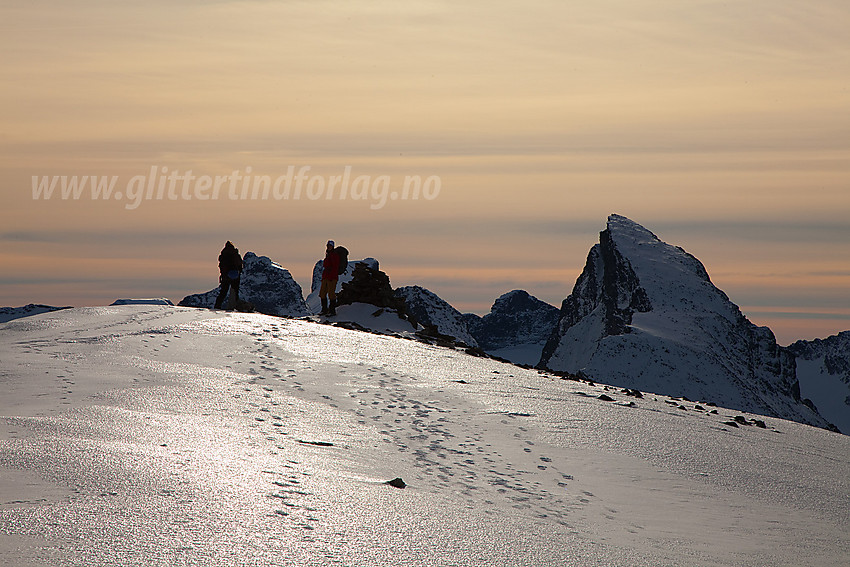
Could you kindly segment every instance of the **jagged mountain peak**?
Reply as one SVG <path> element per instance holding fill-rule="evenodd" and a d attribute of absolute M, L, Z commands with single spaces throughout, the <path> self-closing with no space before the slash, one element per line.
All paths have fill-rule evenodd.
<path fill-rule="evenodd" d="M 720 289 L 712 284 L 705 268 L 699 260 L 679 247 L 667 244 L 641 225 L 621 215 L 611 215 L 598 243 L 591 248 L 586 264 L 571 293 L 563 302 L 558 323 L 542 353 L 540 365 L 552 369 L 584 373 L 607 383 L 659 393 L 713 401 L 738 409 L 800 421 L 824 427 L 829 426 L 825 420 L 801 401 L 793 356 L 778 345 L 770 329 L 752 324 Z"/>

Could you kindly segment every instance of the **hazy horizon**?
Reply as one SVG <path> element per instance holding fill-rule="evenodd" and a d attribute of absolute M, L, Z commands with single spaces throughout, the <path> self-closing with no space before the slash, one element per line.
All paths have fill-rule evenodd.
<path fill-rule="evenodd" d="M 587 5 L 546 2 L 295 2 L 289 1 L 53 2 L 9 2 L 1 6 L 0 186 L 5 202 L 0 214 L 0 304 L 94 305 L 124 297 L 163 296 L 173 300 L 217 286 L 216 257 L 225 239 L 281 263 L 305 289 L 328 237 L 346 245 L 354 258 L 376 257 L 396 287 L 416 284 L 429 288 L 460 310 L 485 313 L 496 297 L 517 287 L 557 306 L 569 293 L 609 213 L 623 214 L 700 259 L 719 288 L 755 323 L 770 326 L 782 344 L 850 329 L 850 53 L 850 8 L 840 0 L 685 4 L 664 0 L 607 0 Z M 116 179 L 112 192 L 61 199 L 61 187 L 47 200 L 38 179 Z M 307 167 L 301 193 L 261 186 Z M 402 194 L 407 179 L 432 182 L 432 193 Z"/>

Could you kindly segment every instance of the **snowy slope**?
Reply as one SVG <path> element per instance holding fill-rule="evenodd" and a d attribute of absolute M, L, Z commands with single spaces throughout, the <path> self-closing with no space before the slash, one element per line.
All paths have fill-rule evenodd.
<path fill-rule="evenodd" d="M 308 314 L 301 287 L 292 277 L 289 271 L 266 256 L 258 256 L 252 252 L 247 252 L 242 260 L 244 264 L 238 297 L 251 303 L 257 312 L 272 315 L 299 317 Z M 188 296 L 178 303 L 182 306 L 208 308 L 213 308 L 220 286 L 207 292 Z"/>
<path fill-rule="evenodd" d="M 750 566 L 836 566 L 850 557 L 850 510 L 850 437 L 770 417 L 761 428 L 752 418 L 723 409 L 714 414 L 691 403 L 657 396 L 627 397 L 617 389 L 571 381 L 413 341 L 336 328 L 303 320 L 162 306 L 79 308 L 0 324 L 3 395 L 0 399 L 0 565 L 30 566 L 181 565 L 205 566 L 328 565 L 411 566 L 415 565 Z M 408 484 L 403 491 L 383 483 L 397 476 Z"/>
<path fill-rule="evenodd" d="M 557 370 L 577 372 L 620 386 L 715 402 L 726 407 L 828 427 L 828 422 L 801 401 L 793 354 L 776 344 L 774 334 L 767 327 L 758 327 L 748 321 L 726 295 L 712 284 L 704 267 L 697 259 L 680 248 L 664 243 L 647 229 L 622 216 L 611 215 L 597 245 L 591 249 L 584 271 L 576 282 L 573 292 L 563 303 L 558 326 L 543 351 L 540 365 Z"/>
<path fill-rule="evenodd" d="M 340 305 L 337 309 L 337 315 L 324 317 L 325 322 L 347 324 L 351 323 L 363 329 L 385 334 L 412 336 L 417 330 L 409 320 L 399 316 L 398 312 L 388 308 L 382 308 L 366 303 L 357 302 L 350 304 Z"/>
<path fill-rule="evenodd" d="M 404 299 L 409 313 L 423 326 L 435 326 L 439 333 L 453 337 L 457 340 L 474 347 L 479 345 L 470 333 L 463 316 L 457 309 L 429 290 L 420 286 L 405 286 L 395 289 L 395 295 Z"/>
<path fill-rule="evenodd" d="M 824 339 L 817 339 L 810 341 L 798 341 L 788 347 L 796 357 L 797 373 L 802 397 L 812 400 L 822 415 L 840 429 L 843 433 L 850 434 L 850 330 Z"/>

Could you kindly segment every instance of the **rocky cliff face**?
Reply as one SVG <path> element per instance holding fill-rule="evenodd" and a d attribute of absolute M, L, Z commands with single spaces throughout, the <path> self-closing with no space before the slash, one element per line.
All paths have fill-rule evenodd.
<path fill-rule="evenodd" d="M 522 290 L 515 290 L 501 296 L 494 302 L 490 312 L 482 317 L 472 314 L 465 314 L 466 324 L 481 348 L 490 353 L 518 363 L 535 365 L 538 361 L 544 345 L 559 320 L 559 312 L 557 308 L 534 297 Z"/>
<path fill-rule="evenodd" d="M 796 356 L 797 375 L 800 385 L 801 396 L 813 401 L 821 414 L 846 434 L 850 434 L 850 331 L 845 331 L 827 338 L 808 341 L 798 341 L 787 348 Z"/>
<path fill-rule="evenodd" d="M 243 260 L 244 264 L 239 293 L 239 298 L 251 303 L 257 312 L 271 315 L 297 317 L 304 316 L 308 314 L 301 287 L 292 277 L 288 270 L 264 256 L 258 256 L 252 252 L 247 252 Z M 188 296 L 178 303 L 182 306 L 213 308 L 220 288 L 216 288 L 207 292 Z"/>
<path fill-rule="evenodd" d="M 474 337 L 470 334 L 463 316 L 459 311 L 431 291 L 419 286 L 406 286 L 395 289 L 395 295 L 403 299 L 407 307 L 407 312 L 419 323 L 426 327 L 433 326 L 441 334 L 450 336 L 473 347 L 478 345 Z"/>
<path fill-rule="evenodd" d="M 583 374 L 617 386 L 711 402 L 731 408 L 827 427 L 829 423 L 812 408 L 802 403 L 793 353 L 777 345 L 772 331 L 752 324 L 719 288 L 714 286 L 701 262 L 680 248 L 666 244 L 645 228 L 623 216 L 611 215 L 598 243 L 590 250 L 585 268 L 562 305 L 559 320 L 542 353 L 540 367 Z"/>

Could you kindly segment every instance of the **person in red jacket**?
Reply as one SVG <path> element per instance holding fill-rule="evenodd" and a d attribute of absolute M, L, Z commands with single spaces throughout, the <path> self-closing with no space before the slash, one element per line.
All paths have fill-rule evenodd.
<path fill-rule="evenodd" d="M 339 275 L 339 268 L 340 260 L 338 255 L 335 251 L 335 241 L 329 240 L 326 247 L 326 255 L 323 264 L 322 280 L 319 294 L 322 306 L 322 315 L 336 315 L 336 295 L 335 291 Z M 330 304 L 327 302 L 330 298 Z"/>

